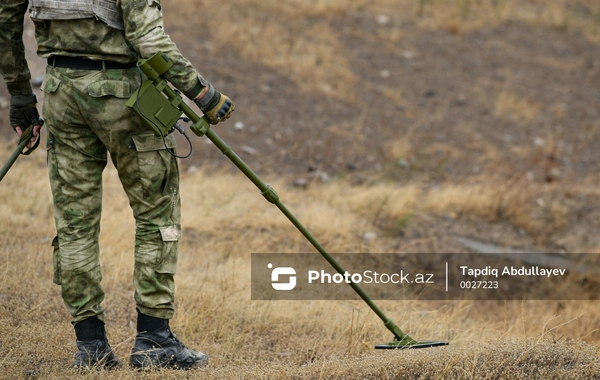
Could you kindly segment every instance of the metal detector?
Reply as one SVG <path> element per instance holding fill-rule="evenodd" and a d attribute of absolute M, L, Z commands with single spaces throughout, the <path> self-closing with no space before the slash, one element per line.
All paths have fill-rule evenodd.
<path fill-rule="evenodd" d="M 164 137 L 175 128 L 182 129 L 177 123 L 183 113 L 194 123 L 189 128 L 199 137 L 205 136 L 247 176 L 256 186 L 267 201 L 277 206 L 280 210 L 335 269 L 339 273 L 343 275 L 345 271 L 280 200 L 278 195 L 272 187 L 264 183 L 231 148 L 211 129 L 208 119 L 204 116 L 200 117 L 185 103 L 179 93 L 172 89 L 162 75 L 169 70 L 173 63 L 165 54 L 160 52 L 149 58 L 139 60 L 137 64 L 139 70 L 145 74 L 148 79 L 143 82 L 139 90 L 128 100 L 127 105 L 140 115 L 147 125 L 157 136 Z M 375 345 L 375 349 L 396 349 L 423 348 L 448 345 L 447 341 L 417 341 L 406 334 L 388 317 L 381 310 L 357 284 L 351 281 L 349 284 L 356 292 L 379 317 L 383 321 L 384 325 L 393 335 L 393 340 L 387 343 Z"/>

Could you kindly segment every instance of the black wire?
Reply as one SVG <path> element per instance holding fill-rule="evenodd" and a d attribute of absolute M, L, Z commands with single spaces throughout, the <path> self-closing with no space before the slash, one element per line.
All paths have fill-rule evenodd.
<path fill-rule="evenodd" d="M 188 158 L 192 154 L 193 150 L 193 146 L 190 139 L 183 128 L 177 122 L 169 131 L 166 135 L 161 135 L 165 149 L 171 155 L 176 158 L 183 159 Z M 184 156 L 180 156 L 174 153 L 172 148 L 170 148 L 167 146 L 165 137 L 169 134 L 175 130 L 176 129 L 184 136 L 187 141 L 190 148 L 188 154 Z M 136 106 L 139 113 L 142 118 L 154 125 L 159 132 L 161 129 L 155 122 L 144 114 L 139 105 L 139 99 L 141 91 L 143 80 L 143 73 L 137 64 L 137 69 L 139 73 L 140 82 L 140 86 L 137 91 L 136 100 Z M 190 119 L 184 118 L 180 119 L 188 121 Z"/>
<path fill-rule="evenodd" d="M 173 156 L 177 158 L 183 159 L 187 158 L 192 154 L 193 150 L 193 146 L 190 139 L 187 134 L 185 130 L 182 126 L 177 123 L 174 123 L 176 124 L 172 127 L 167 135 L 174 131 L 176 129 L 184 136 L 188 143 L 190 149 L 189 150 L 188 154 L 184 156 L 180 156 L 175 154 L 170 151 L 172 150 L 167 148 L 166 143 L 165 136 L 162 137 L 163 141 L 163 143 L 167 149 L 168 152 Z"/>

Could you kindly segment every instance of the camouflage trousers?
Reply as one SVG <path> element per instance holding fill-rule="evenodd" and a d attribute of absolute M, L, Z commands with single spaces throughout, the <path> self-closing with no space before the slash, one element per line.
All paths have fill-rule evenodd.
<path fill-rule="evenodd" d="M 171 319 L 174 311 L 174 283 L 180 234 L 179 170 L 177 160 L 164 147 L 175 150 L 175 138 L 170 134 L 165 142 L 147 129 L 137 115 L 125 105 L 126 100 L 139 86 L 141 79 L 136 68 L 98 71 L 57 68 L 48 66 L 42 87 L 45 96 L 43 112 L 48 130 L 47 151 L 48 168 L 53 198 L 57 236 L 54 240 L 54 282 L 61 285 L 63 299 L 74 324 L 94 315 L 104 321 L 102 277 L 99 258 L 99 238 L 102 202 L 102 173 L 107 163 L 108 151 L 130 203 L 136 223 L 135 242 L 135 263 L 133 277 L 136 306 L 142 313 L 159 318 Z"/>

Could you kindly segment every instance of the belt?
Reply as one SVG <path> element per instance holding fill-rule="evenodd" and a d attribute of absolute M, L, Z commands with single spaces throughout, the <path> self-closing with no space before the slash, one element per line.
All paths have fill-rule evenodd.
<path fill-rule="evenodd" d="M 48 65 L 55 67 L 88 70 L 99 70 L 126 69 L 136 67 L 136 62 L 126 63 L 120 63 L 112 61 L 96 60 L 80 57 L 58 56 L 53 56 L 47 59 Z"/>

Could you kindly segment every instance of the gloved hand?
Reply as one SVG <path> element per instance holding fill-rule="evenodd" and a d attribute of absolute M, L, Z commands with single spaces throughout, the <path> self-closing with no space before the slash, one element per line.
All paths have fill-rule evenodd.
<path fill-rule="evenodd" d="M 23 130 L 24 130 L 31 125 L 37 126 L 41 125 L 39 114 L 36 106 L 37 100 L 34 94 L 11 96 L 9 116 L 11 127 L 16 131 L 18 126 Z"/>
<path fill-rule="evenodd" d="M 33 134 L 30 142 L 26 147 L 31 149 L 38 138 L 42 123 L 36 106 L 37 100 L 35 94 L 25 95 L 26 96 L 20 95 L 11 97 L 9 116 L 11 127 L 17 132 L 19 136 L 32 124 L 34 125 Z"/>
<path fill-rule="evenodd" d="M 200 108 L 207 117 L 210 123 L 214 125 L 223 120 L 229 118 L 235 107 L 232 101 L 227 96 L 217 92 L 210 83 L 200 94 L 194 101 L 196 105 Z"/>

